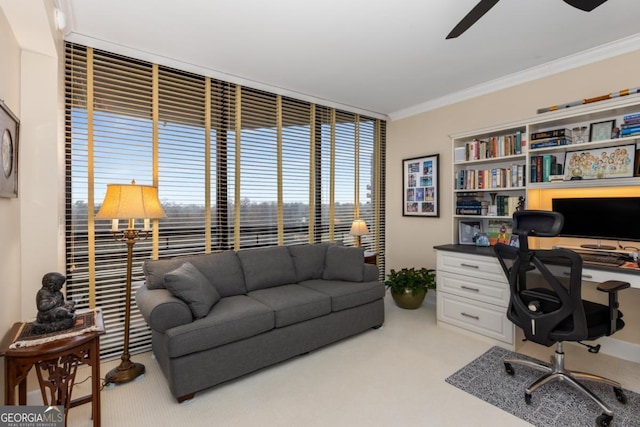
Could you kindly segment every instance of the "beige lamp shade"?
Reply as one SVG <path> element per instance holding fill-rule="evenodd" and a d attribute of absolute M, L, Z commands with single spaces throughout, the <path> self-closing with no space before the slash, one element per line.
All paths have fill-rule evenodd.
<path fill-rule="evenodd" d="M 158 192 L 156 187 L 144 185 L 136 185 L 134 180 L 131 184 L 108 184 L 105 198 L 101 207 L 95 219 L 152 219 L 165 218 L 166 216 L 158 198 Z"/>
<path fill-rule="evenodd" d="M 365 221 L 360 219 L 357 219 L 353 221 L 349 235 L 358 236 L 366 235 L 370 234 Z"/>

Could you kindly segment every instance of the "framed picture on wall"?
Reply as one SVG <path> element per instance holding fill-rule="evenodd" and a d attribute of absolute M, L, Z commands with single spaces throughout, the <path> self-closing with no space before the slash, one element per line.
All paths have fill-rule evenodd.
<path fill-rule="evenodd" d="M 434 217 L 439 217 L 439 169 L 438 165 L 439 155 L 435 154 L 433 155 L 425 156 L 406 159 L 402 161 L 403 185 L 403 216 Z"/>
<path fill-rule="evenodd" d="M 18 196 L 18 153 L 19 131 L 19 120 L 0 99 L 0 197 L 8 198 L 14 198 Z"/>

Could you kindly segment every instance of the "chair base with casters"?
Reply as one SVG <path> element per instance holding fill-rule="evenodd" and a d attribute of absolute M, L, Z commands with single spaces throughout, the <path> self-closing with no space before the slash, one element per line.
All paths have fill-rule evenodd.
<path fill-rule="evenodd" d="M 513 216 L 513 233 L 518 235 L 519 249 L 499 243 L 494 246 L 494 251 L 509 282 L 510 299 L 506 317 L 522 330 L 527 340 L 549 347 L 555 344 L 556 350 L 549 365 L 518 359 L 507 359 L 503 361 L 507 374 L 514 375 L 513 365 L 519 364 L 545 373 L 525 389 L 525 403 L 531 404 L 532 393 L 545 384 L 555 381 L 566 382 L 596 403 L 603 410 L 596 420 L 598 426 L 610 426 L 615 413 L 580 381 L 600 382 L 612 387 L 617 400 L 624 405 L 627 399 L 619 383 L 593 374 L 565 370 L 563 342 L 573 342 L 592 341 L 605 336 L 610 336 L 624 327 L 623 315 L 619 308 L 617 292 L 630 287 L 629 283 L 615 280 L 610 280 L 597 285 L 597 290 L 608 294 L 608 305 L 601 304 L 582 299 L 582 258 L 575 252 L 564 248 L 542 249 L 530 249 L 528 243 L 528 237 L 556 237 L 562 230 L 564 219 L 560 213 L 549 211 L 516 211 Z M 599 346 L 587 346 L 592 353 L 597 352 Z"/>
<path fill-rule="evenodd" d="M 540 371 L 545 372 L 545 374 L 532 383 L 525 391 L 525 400 L 527 404 L 531 404 L 532 393 L 543 385 L 555 381 L 564 381 L 576 389 L 580 391 L 600 406 L 603 412 L 596 420 L 596 424 L 602 426 L 606 426 L 610 425 L 613 418 L 613 411 L 598 397 L 590 390 L 577 380 L 585 380 L 603 383 L 612 386 L 617 400 L 624 404 L 628 402 L 620 383 L 601 376 L 583 372 L 576 371 L 572 371 L 565 369 L 563 346 L 563 342 L 558 342 L 556 348 L 555 354 L 551 357 L 551 366 L 522 359 L 506 359 L 503 361 L 507 374 L 514 375 L 515 371 L 512 365 L 515 364 L 525 366 Z"/>

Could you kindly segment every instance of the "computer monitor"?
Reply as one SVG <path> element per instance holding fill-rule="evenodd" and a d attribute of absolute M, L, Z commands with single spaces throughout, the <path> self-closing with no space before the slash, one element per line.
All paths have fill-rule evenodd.
<path fill-rule="evenodd" d="M 552 198 L 552 210 L 561 213 L 564 217 L 564 224 L 559 236 L 582 238 L 628 241 L 640 241 L 640 197 L 590 197 L 586 198 Z M 599 243 L 595 245 L 581 245 L 586 248 L 607 249 L 615 249 L 615 247 L 605 247 Z"/>

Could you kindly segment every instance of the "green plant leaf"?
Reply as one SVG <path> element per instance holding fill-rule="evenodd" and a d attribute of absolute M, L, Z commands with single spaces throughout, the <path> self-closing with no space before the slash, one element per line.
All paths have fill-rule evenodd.
<path fill-rule="evenodd" d="M 415 295 L 421 290 L 436 289 L 436 273 L 434 269 L 422 268 L 418 269 L 411 267 L 413 268 L 402 268 L 399 272 L 392 268 L 390 271 L 385 282 L 386 287 L 396 293 L 401 293 L 405 291 L 405 289 L 411 289 L 413 295 Z"/>

